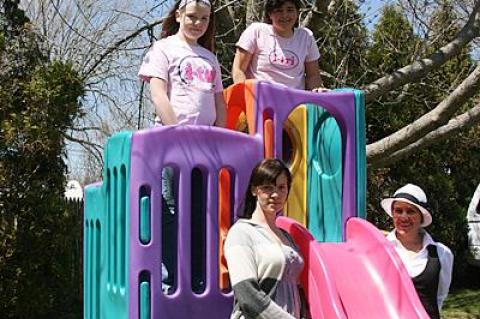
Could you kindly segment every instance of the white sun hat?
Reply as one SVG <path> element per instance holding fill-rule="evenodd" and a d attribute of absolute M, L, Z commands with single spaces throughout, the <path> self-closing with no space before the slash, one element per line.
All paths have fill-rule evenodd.
<path fill-rule="evenodd" d="M 431 224 L 432 220 L 432 216 L 427 207 L 427 198 L 425 193 L 419 186 L 412 184 L 407 184 L 397 190 L 391 198 L 386 198 L 381 201 L 381 205 L 387 214 L 392 217 L 392 205 L 394 201 L 399 201 L 408 203 L 413 205 L 419 209 L 423 216 L 423 221 L 420 227 L 425 227 Z"/>

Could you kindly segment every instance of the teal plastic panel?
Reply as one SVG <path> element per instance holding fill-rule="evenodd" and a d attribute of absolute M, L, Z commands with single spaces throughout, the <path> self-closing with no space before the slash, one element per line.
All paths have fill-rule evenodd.
<path fill-rule="evenodd" d="M 148 282 L 141 282 L 140 285 L 140 308 L 139 310 L 140 314 L 139 319 L 150 319 L 151 317 L 150 311 L 151 307 L 150 288 L 150 283 Z"/>
<path fill-rule="evenodd" d="M 365 110 L 365 100 L 363 91 L 357 90 L 353 90 L 355 94 L 356 118 L 356 126 L 357 148 L 357 216 L 366 219 L 366 146 L 366 133 Z"/>
<path fill-rule="evenodd" d="M 102 271 L 105 260 L 104 256 L 102 255 L 104 251 L 101 239 L 103 229 L 105 213 L 105 196 L 103 187 L 101 183 L 89 185 L 85 188 L 84 223 L 84 318 L 93 319 L 100 318 L 101 302 L 100 286 L 102 285 Z"/>
<path fill-rule="evenodd" d="M 356 148 L 357 152 L 356 175 L 357 192 L 356 196 L 357 200 L 357 216 L 366 220 L 366 147 L 366 133 L 365 110 L 365 100 L 363 91 L 354 89 L 345 88 L 338 91 L 350 91 L 354 93 L 355 97 L 355 103 L 356 135 Z"/>
<path fill-rule="evenodd" d="M 307 104 L 307 173 L 308 179 L 307 183 L 308 195 L 307 201 L 308 213 L 308 228 L 317 240 L 323 242 L 340 242 L 342 239 L 342 216 L 341 212 L 342 204 L 342 143 L 340 129 L 335 119 L 321 107 L 311 104 Z"/>
<path fill-rule="evenodd" d="M 151 236 L 151 232 L 150 209 L 150 198 L 147 196 L 143 196 L 140 200 L 140 241 L 144 244 L 146 244 L 150 242 Z"/>
<path fill-rule="evenodd" d="M 129 235 L 129 188 L 131 145 L 132 132 L 120 132 L 111 137 L 108 141 L 105 148 L 104 165 L 104 169 L 103 173 L 104 181 L 103 186 L 106 197 L 105 224 L 102 240 L 105 244 L 106 263 L 105 264 L 105 285 L 100 286 L 102 306 L 101 319 L 120 319 L 128 317 L 128 267 L 129 245 L 128 241 Z"/>

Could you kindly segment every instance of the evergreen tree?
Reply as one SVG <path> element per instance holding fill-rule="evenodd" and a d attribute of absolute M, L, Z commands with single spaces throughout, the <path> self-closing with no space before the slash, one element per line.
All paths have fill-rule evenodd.
<path fill-rule="evenodd" d="M 309 26 L 313 32 L 317 41 L 321 55 L 320 62 L 321 69 L 334 76 L 334 78 L 324 77 L 325 86 L 329 88 L 340 87 L 359 87 L 362 82 L 365 67 L 364 56 L 368 45 L 367 38 L 368 33 L 358 8 L 353 1 L 339 1 L 332 12 L 322 13 L 315 13 L 319 16 Z"/>
<path fill-rule="evenodd" d="M 35 35 L 24 12 L 18 8 L 18 1 L 2 0 L 1 4 L 0 35 L 0 293 L 0 311 L 2 318 L 66 318 L 65 312 L 81 314 L 79 282 L 74 280 L 71 257 L 77 255 L 72 246 L 72 235 L 81 238 L 79 216 L 73 216 L 66 210 L 63 197 L 66 168 L 64 161 L 64 135 L 78 112 L 78 98 L 83 95 L 83 83 L 70 65 L 48 60 L 42 49 L 41 41 Z"/>
<path fill-rule="evenodd" d="M 367 82 L 370 82 L 386 73 L 392 73 L 400 67 L 409 63 L 415 58 L 420 45 L 420 41 L 415 35 L 412 27 L 406 18 L 396 6 L 390 5 L 384 7 L 379 21 L 375 27 L 372 37 L 373 41 L 368 51 L 366 56 L 368 67 Z M 367 138 L 369 142 L 377 140 L 396 131 L 410 121 L 414 120 L 418 114 L 405 105 L 412 102 L 412 97 L 415 93 L 412 87 L 408 86 L 391 92 L 373 103 L 368 105 L 366 117 L 368 125 L 367 128 Z"/>

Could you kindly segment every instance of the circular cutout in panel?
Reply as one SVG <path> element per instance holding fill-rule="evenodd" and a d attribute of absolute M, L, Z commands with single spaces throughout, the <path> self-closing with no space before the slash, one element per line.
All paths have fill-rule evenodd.
<path fill-rule="evenodd" d="M 316 135 L 316 141 L 318 156 L 318 161 L 316 167 L 321 173 L 331 176 L 335 175 L 342 167 L 342 145 L 340 129 L 335 119 L 325 112 L 322 120 L 318 122 L 317 130 L 315 131 Z"/>
<path fill-rule="evenodd" d="M 292 164 L 293 160 L 295 157 L 295 147 L 292 134 L 294 132 L 291 132 L 292 128 L 283 127 L 285 128 L 282 131 L 282 159 L 285 164 L 290 167 Z"/>

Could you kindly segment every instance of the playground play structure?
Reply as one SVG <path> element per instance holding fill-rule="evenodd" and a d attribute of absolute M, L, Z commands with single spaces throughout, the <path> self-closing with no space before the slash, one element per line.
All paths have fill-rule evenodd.
<path fill-rule="evenodd" d="M 187 126 L 160 127 L 136 132 L 121 132 L 110 138 L 105 149 L 103 181 L 89 186 L 85 190 L 84 243 L 84 319 L 133 318 L 148 319 L 229 318 L 233 305 L 233 297 L 223 256 L 223 242 L 230 226 L 241 212 L 242 200 L 252 168 L 264 157 L 280 157 L 288 162 L 294 176 L 292 188 L 284 217 L 279 217 L 277 223 L 291 234 L 302 252 L 306 263 L 301 278 L 309 302 L 312 318 L 428 318 L 401 261 L 380 231 L 364 220 L 365 204 L 365 135 L 363 92 L 354 90 L 337 90 L 319 94 L 287 88 L 263 82 L 248 81 L 228 88 L 225 92 L 228 109 L 227 129 L 213 127 Z M 163 227 L 161 185 L 162 169 L 173 168 L 176 203 L 174 247 L 166 247 L 162 244 L 166 235 Z M 174 286 L 171 294 L 162 293 L 161 272 L 162 259 L 166 251 L 175 252 Z M 249 134 L 233 131 L 243 113 L 246 118 Z M 201 277 L 202 287 L 192 287 L 192 280 Z"/>

